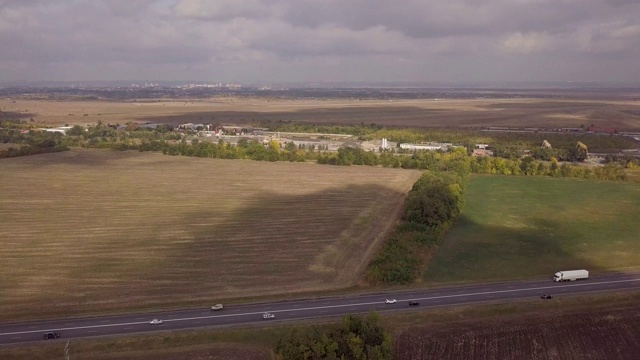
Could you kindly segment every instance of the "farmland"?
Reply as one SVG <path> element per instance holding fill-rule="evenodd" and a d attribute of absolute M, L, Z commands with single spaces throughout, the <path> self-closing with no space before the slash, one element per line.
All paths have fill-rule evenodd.
<path fill-rule="evenodd" d="M 563 311 L 539 309 L 537 313 L 515 314 L 502 314 L 497 316 L 467 320 L 460 320 L 444 324 L 415 325 L 399 332 L 395 339 L 395 359 L 479 359 L 629 359 L 636 358 L 640 347 L 640 307 L 635 303 L 619 307 L 614 304 L 605 304 L 603 300 L 602 305 L 571 311 L 569 306 L 563 307 L 561 303 L 545 304 L 554 307 L 560 306 Z"/>
<path fill-rule="evenodd" d="M 550 178 L 477 176 L 471 182 L 467 190 L 463 211 L 456 224 L 448 233 L 443 244 L 429 264 L 423 276 L 424 280 L 434 283 L 508 280 L 550 276 L 558 270 L 574 268 L 586 268 L 596 272 L 638 269 L 640 262 L 640 245 L 637 233 L 637 220 L 640 216 L 640 187 L 633 184 Z"/>
<path fill-rule="evenodd" d="M 0 99 L 0 110 L 29 121 L 32 117 L 35 123 L 51 125 L 95 123 L 101 121 L 105 123 L 150 122 L 161 122 L 175 125 L 189 122 L 198 123 L 245 124 L 258 121 L 265 122 L 290 121 L 298 123 L 313 123 L 355 125 L 375 123 L 379 125 L 399 127 L 435 127 L 476 128 L 486 126 L 539 127 L 573 127 L 588 126 L 613 127 L 621 129 L 640 129 L 640 101 L 631 98 L 588 100 L 578 98 L 556 99 L 534 98 L 476 99 L 448 99 L 444 100 L 424 99 L 366 100 L 338 99 L 281 99 L 271 98 L 217 97 L 204 100 L 168 100 L 164 99 L 137 101 L 63 101 L 16 99 Z"/>
<path fill-rule="evenodd" d="M 134 152 L 76 150 L 68 152 L 2 160 L 0 164 L 0 248 L 0 319 L 42 318 L 121 310 L 139 310 L 162 306 L 202 306 L 218 300 L 337 289 L 354 285 L 369 257 L 399 214 L 404 196 L 419 176 L 419 172 L 366 167 L 333 167 L 304 163 L 274 163 L 174 157 Z"/>

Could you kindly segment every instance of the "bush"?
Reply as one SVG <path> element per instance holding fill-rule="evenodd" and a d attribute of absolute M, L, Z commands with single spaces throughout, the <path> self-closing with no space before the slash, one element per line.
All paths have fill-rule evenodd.
<path fill-rule="evenodd" d="M 353 315 L 345 315 L 340 325 L 313 326 L 305 329 L 294 329 L 277 340 L 274 350 L 276 359 L 287 360 L 322 359 L 385 360 L 392 358 L 391 336 L 385 332 L 376 313 L 372 313 L 364 319 Z"/>

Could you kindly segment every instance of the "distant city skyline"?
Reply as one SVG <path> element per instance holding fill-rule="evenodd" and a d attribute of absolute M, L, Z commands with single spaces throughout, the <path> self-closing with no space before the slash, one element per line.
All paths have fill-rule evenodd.
<path fill-rule="evenodd" d="M 0 82 L 169 82 L 265 84 L 300 83 L 477 84 L 554 83 L 640 84 L 640 2 L 633 0 L 455 0 L 448 1 L 408 0 L 400 2 L 377 0 L 125 0 L 0 0 Z"/>

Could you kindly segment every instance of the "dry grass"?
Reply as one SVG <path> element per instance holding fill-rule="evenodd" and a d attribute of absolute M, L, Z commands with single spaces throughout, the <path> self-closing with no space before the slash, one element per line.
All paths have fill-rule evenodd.
<path fill-rule="evenodd" d="M 87 350 L 87 341 L 72 341 L 70 348 L 70 357 L 86 360 L 216 360 L 272 360 L 271 351 L 257 346 L 249 346 L 238 344 L 215 343 L 206 345 L 188 346 L 171 346 L 160 341 L 155 349 L 133 350 L 120 350 L 117 345 L 123 346 L 122 342 L 113 347 L 107 347 L 96 344 Z M 11 349 L 0 349 L 0 354 L 3 360 L 46 360 L 63 358 L 64 350 L 64 341 L 54 345 L 47 344 L 29 347 L 19 347 Z M 143 343 L 139 339 L 136 344 Z"/>
<path fill-rule="evenodd" d="M 174 124 L 186 122 L 203 123 L 247 123 L 253 120 L 263 120 L 339 124 L 375 124 L 391 126 L 433 127 L 529 126 L 550 127 L 574 127 L 594 125 L 603 127 L 630 128 L 640 129 L 640 100 L 528 99 L 482 99 L 436 100 L 430 99 L 384 101 L 380 100 L 306 100 L 227 98 L 216 98 L 208 100 L 190 101 L 157 100 L 142 102 L 71 101 L 15 100 L 0 99 L 1 111 L 29 114 L 38 123 L 53 125 L 95 123 L 100 120 L 106 123 L 147 122 L 164 122 Z"/>
<path fill-rule="evenodd" d="M 23 146 L 24 146 L 23 144 L 7 143 L 0 143 L 0 151 L 9 149 L 10 148 L 18 149 Z"/>
<path fill-rule="evenodd" d="M 420 174 L 416 171 L 363 167 L 333 167 L 302 163 L 277 163 L 173 157 L 147 153 L 77 150 L 69 152 L 0 160 L 0 292 L 0 319 L 56 317 L 111 310 L 140 309 L 163 306 L 202 306 L 225 299 L 344 288 L 355 283 L 370 254 L 397 218 L 405 195 Z"/>

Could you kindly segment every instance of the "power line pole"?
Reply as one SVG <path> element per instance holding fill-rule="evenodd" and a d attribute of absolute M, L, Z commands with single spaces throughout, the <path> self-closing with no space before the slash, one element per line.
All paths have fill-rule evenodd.
<path fill-rule="evenodd" d="M 65 360 L 69 360 L 70 358 L 69 351 L 70 353 L 70 340 L 67 340 L 64 351 L 64 354 Z"/>

